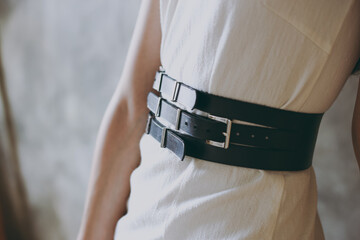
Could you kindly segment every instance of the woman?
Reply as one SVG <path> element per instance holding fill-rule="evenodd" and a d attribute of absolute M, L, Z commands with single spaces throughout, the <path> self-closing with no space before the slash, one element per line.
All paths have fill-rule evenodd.
<path fill-rule="evenodd" d="M 317 212 L 317 191 L 313 167 L 295 172 L 261 170 L 223 165 L 186 156 L 184 161 L 178 161 L 174 154 L 166 148 L 161 148 L 158 142 L 149 135 L 144 134 L 147 117 L 146 97 L 152 86 L 155 73 L 161 64 L 170 76 L 197 89 L 222 96 L 294 111 L 313 113 L 323 113 L 329 108 L 338 95 L 360 56 L 360 15 L 360 0 L 332 1 L 303 1 L 265 0 L 258 1 L 244 0 L 217 1 L 213 0 L 184 1 L 166 0 L 142 1 L 137 22 L 121 78 L 105 115 L 100 129 L 83 222 L 78 239 L 165 239 L 323 239 L 323 231 Z M 360 94 L 359 90 L 354 115 L 353 130 L 354 148 L 359 162 L 360 132 L 359 128 Z"/>

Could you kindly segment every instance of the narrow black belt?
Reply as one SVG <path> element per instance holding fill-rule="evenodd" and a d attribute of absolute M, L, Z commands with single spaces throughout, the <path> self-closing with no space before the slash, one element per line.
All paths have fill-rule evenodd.
<path fill-rule="evenodd" d="M 150 110 L 146 132 L 151 135 L 161 143 L 161 147 L 166 147 L 173 151 L 182 161 L 186 155 L 201 159 L 230 165 L 269 170 L 293 171 L 306 169 L 311 166 L 318 130 L 323 113 L 305 113 L 275 108 L 263 105 L 222 97 L 197 90 L 168 76 L 164 71 L 157 71 L 153 87 L 161 93 L 161 98 L 150 91 L 147 101 L 147 105 Z M 176 101 L 192 109 L 198 109 L 211 114 L 207 117 L 188 112 L 169 102 Z M 174 129 L 169 129 L 158 121 L 155 117 L 160 117 L 171 123 Z M 263 126 L 234 123 L 234 119 L 255 123 Z M 168 96 L 169 101 L 163 97 Z"/>

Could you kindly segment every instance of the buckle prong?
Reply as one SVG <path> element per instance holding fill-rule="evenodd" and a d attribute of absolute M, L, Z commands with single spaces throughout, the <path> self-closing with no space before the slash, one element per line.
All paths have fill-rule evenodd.
<path fill-rule="evenodd" d="M 206 140 L 206 143 L 214 146 L 219 147 L 226 149 L 228 148 L 229 144 L 231 129 L 232 124 L 232 120 L 222 117 L 209 114 L 208 113 L 208 118 L 221 122 L 225 123 L 227 125 L 226 132 L 222 132 L 225 137 L 225 141 L 223 142 L 219 142 L 211 140 Z"/>

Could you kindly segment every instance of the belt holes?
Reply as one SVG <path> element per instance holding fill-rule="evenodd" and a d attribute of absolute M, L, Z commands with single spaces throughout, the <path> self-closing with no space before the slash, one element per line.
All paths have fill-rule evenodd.
<path fill-rule="evenodd" d="M 185 125 L 188 126 L 188 122 L 185 121 Z"/>
<path fill-rule="evenodd" d="M 194 129 L 198 128 L 196 127 L 198 126 L 194 125 Z"/>

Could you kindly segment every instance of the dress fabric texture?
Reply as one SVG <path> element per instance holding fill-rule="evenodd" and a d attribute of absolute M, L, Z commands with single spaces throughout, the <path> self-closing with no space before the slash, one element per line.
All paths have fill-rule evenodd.
<path fill-rule="evenodd" d="M 304 0 L 300 1 L 290 0 L 160 0 L 160 16 L 162 33 L 161 52 L 161 62 L 168 75 L 197 89 L 221 96 L 300 112 L 323 113 L 332 105 L 355 66 L 360 57 L 360 0 Z M 313 167 L 303 171 L 293 172 L 268 171 L 224 165 L 186 156 L 184 161 L 179 161 L 175 154 L 166 148 L 161 148 L 159 143 L 145 132 L 140 141 L 141 163 L 130 176 L 131 192 L 127 203 L 128 211 L 117 223 L 114 238 L 119 239 L 255 239 L 324 239 L 322 226 L 317 211 L 317 186 Z M 191 112 L 206 114 L 196 109 L 186 109 Z M 173 129 L 164 119 L 158 119 L 164 124 Z"/>

